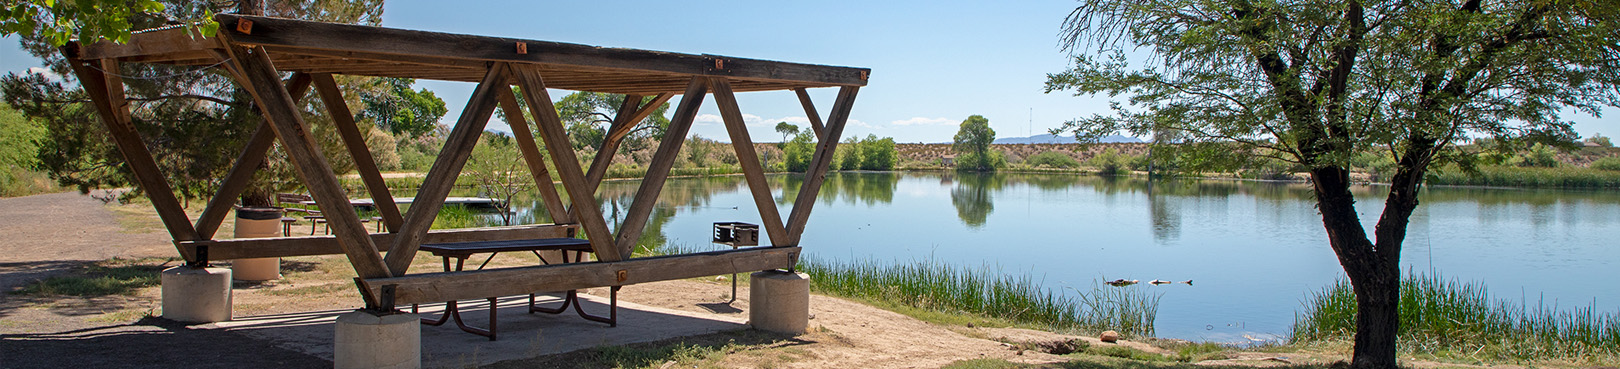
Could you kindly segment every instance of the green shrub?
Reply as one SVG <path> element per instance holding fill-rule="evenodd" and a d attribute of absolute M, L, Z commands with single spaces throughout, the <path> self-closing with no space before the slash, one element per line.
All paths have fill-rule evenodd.
<path fill-rule="evenodd" d="M 1051 151 L 1036 154 L 1031 156 L 1025 160 L 1026 164 L 1032 167 L 1038 167 L 1043 166 L 1057 168 L 1073 168 L 1078 166 L 1079 162 L 1071 156 L 1060 152 Z"/>
<path fill-rule="evenodd" d="M 860 168 L 864 170 L 892 170 L 895 166 L 898 157 L 898 153 L 893 137 L 888 137 L 880 139 L 875 136 L 870 134 L 859 144 L 861 155 L 861 163 Z"/>
<path fill-rule="evenodd" d="M 961 153 L 955 160 L 956 169 L 959 171 L 969 171 L 992 172 L 1007 165 L 1005 157 L 1001 152 L 992 150 L 984 157 L 972 152 Z"/>
<path fill-rule="evenodd" d="M 1114 175 L 1125 174 L 1128 170 L 1128 157 L 1119 153 L 1115 148 L 1108 148 L 1101 153 L 1087 160 L 1086 164 L 1097 170 L 1099 174 L 1108 175 Z"/>
<path fill-rule="evenodd" d="M 1590 164 L 1590 169 L 1595 169 L 1609 171 L 1620 171 L 1620 157 L 1607 157 L 1595 161 Z"/>
<path fill-rule="evenodd" d="M 1527 151 L 1516 156 L 1509 160 L 1509 164 L 1524 167 L 1554 168 L 1559 165 L 1557 158 L 1556 151 L 1551 147 L 1538 142 Z"/>

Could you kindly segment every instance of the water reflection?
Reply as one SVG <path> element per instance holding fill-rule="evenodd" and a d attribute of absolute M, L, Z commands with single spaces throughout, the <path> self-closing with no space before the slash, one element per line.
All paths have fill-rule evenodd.
<path fill-rule="evenodd" d="M 1163 295 L 1157 328 L 1162 336 L 1192 339 L 1241 339 L 1242 334 L 1286 334 L 1301 297 L 1341 277 L 1343 272 L 1327 245 L 1309 185 L 1294 183 L 1180 180 L 1149 182 L 1140 179 L 1066 175 L 844 172 L 828 174 L 802 242 L 806 254 L 827 260 L 864 259 L 905 262 L 930 257 L 967 267 L 991 264 L 1013 273 L 1030 273 L 1059 291 L 1088 288 L 1098 278 L 1199 280 L 1197 286 L 1137 286 Z M 1620 285 L 1567 283 L 1620 278 L 1620 249 L 1610 246 L 1620 230 L 1620 194 L 1613 191 L 1543 191 L 1427 187 L 1410 225 L 1402 268 L 1439 271 L 1449 278 L 1484 281 L 1496 297 L 1529 296 L 1574 305 L 1616 306 Z M 711 223 L 719 221 L 759 222 L 759 216 L 742 176 L 670 179 L 640 241 L 643 246 L 676 245 L 690 249 L 709 247 Z M 616 228 L 640 182 L 611 181 L 601 185 L 600 206 Z M 774 206 L 787 215 L 804 179 L 797 175 L 769 175 Z M 1355 187 L 1358 214 L 1369 227 L 1378 219 L 1386 186 Z M 521 221 L 548 222 L 543 207 L 531 199 L 518 201 Z"/>
<path fill-rule="evenodd" d="M 966 225 L 971 228 L 978 228 L 984 226 L 988 217 L 994 210 L 994 205 L 991 193 L 1001 187 L 1005 182 L 1001 180 L 1004 176 L 992 174 L 969 174 L 960 178 L 950 193 L 951 201 L 957 212 L 958 218 Z"/>

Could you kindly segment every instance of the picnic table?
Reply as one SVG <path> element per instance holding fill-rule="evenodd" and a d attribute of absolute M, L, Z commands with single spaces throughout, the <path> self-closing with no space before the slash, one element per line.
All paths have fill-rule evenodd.
<path fill-rule="evenodd" d="M 422 244 L 420 250 L 442 257 L 444 270 L 448 272 L 464 270 L 465 261 L 475 254 L 490 253 L 489 257 L 476 269 L 483 269 L 496 254 L 503 252 L 531 252 L 540 259 L 541 264 L 551 264 L 539 251 L 561 251 L 562 263 L 569 263 L 569 253 L 575 254 L 574 261 L 582 261 L 585 253 L 593 251 L 588 240 L 573 238 L 544 238 L 538 239 L 504 240 Z M 560 314 L 568 310 L 570 306 L 583 318 L 616 326 L 616 297 L 619 287 L 613 286 L 610 293 L 610 311 L 607 317 L 592 315 L 583 311 L 577 290 L 566 291 L 562 305 L 554 308 L 544 308 L 536 305 L 535 293 L 529 293 L 528 313 Z M 459 313 L 457 301 L 447 301 L 444 313 L 435 319 L 423 318 L 421 323 L 433 326 L 441 325 L 452 319 L 461 330 L 486 337 L 492 341 L 496 340 L 497 326 L 497 297 L 488 297 L 489 309 L 489 328 L 472 327 L 464 323 Z M 412 312 L 416 313 L 419 306 L 413 305 Z M 454 268 L 450 264 L 451 259 L 455 259 Z"/>

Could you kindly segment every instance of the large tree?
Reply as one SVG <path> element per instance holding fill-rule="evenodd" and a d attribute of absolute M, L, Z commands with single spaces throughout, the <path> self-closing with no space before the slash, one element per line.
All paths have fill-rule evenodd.
<path fill-rule="evenodd" d="M 261 120 L 250 97 L 221 69 L 126 63 L 113 73 L 123 76 L 128 97 L 132 104 L 132 121 L 180 197 L 190 199 L 208 196 Z M 48 128 L 38 153 L 39 165 L 61 183 L 83 189 L 130 185 L 132 175 L 105 131 L 86 94 L 78 86 L 70 69 L 56 49 L 61 31 L 40 30 L 35 32 L 20 32 L 23 48 L 40 59 L 52 73 L 9 74 L 0 79 L 5 101 Z M 165 1 L 158 6 L 143 5 L 122 9 L 140 11 L 97 13 L 77 8 L 59 11 L 65 2 L 60 1 L 26 14 L 13 10 L 6 22 L 27 22 L 13 17 L 30 16 L 33 22 L 64 22 L 77 28 L 100 24 L 121 24 L 122 29 L 72 30 L 91 39 L 128 34 L 129 30 L 171 26 L 189 19 L 206 19 L 209 14 L 230 9 L 215 9 L 210 2 Z M 381 0 L 290 0 L 271 2 L 240 1 L 236 10 L 290 18 L 374 25 L 381 23 Z M 268 193 L 296 188 L 292 170 L 275 150 L 243 197 L 245 205 L 268 205 Z M 303 109 L 337 172 L 353 168 L 317 98 L 305 98 Z M 409 84 L 362 77 L 337 77 L 352 107 L 362 100 L 390 100 L 378 97 L 410 92 Z M 400 105 L 443 105 L 436 97 L 416 95 L 412 98 L 390 97 Z M 362 115 L 361 130 L 370 130 L 374 120 Z M 96 7 L 117 8 L 120 4 L 93 2 Z M 412 116 L 418 126 L 431 112 Z M 367 142 L 375 149 L 393 142 Z M 112 16 L 120 20 L 101 19 Z"/>
<path fill-rule="evenodd" d="M 977 171 L 994 171 L 999 165 L 999 153 L 990 149 L 995 137 L 996 133 L 989 125 L 988 119 L 980 115 L 971 115 L 960 124 L 958 133 L 954 136 L 953 149 L 960 154 L 956 159 L 956 165 L 959 170 Z"/>
<path fill-rule="evenodd" d="M 1186 169 L 1210 169 L 1242 157 L 1271 156 L 1296 163 L 1308 170 L 1327 238 L 1352 284 L 1358 307 L 1352 367 L 1396 368 L 1400 251 L 1427 172 L 1448 163 L 1467 169 L 1472 157 L 1455 145 L 1470 137 L 1493 137 L 1491 141 L 1520 146 L 1530 141 L 1570 143 L 1576 135 L 1558 113 L 1567 107 L 1593 115 L 1620 102 L 1619 8 L 1611 2 L 1576 0 L 1084 0 L 1067 18 L 1061 42 L 1078 56 L 1072 69 L 1048 76 L 1047 91 L 1072 90 L 1078 95 L 1127 95 L 1129 104 L 1114 104 L 1115 113 L 1071 121 L 1060 130 L 1076 130 L 1084 139 L 1124 130 L 1140 136 L 1154 132 L 1175 132 L 1179 142 L 1163 147 L 1178 152 Z M 1382 210 L 1369 236 L 1350 192 L 1349 159 L 1362 151 L 1389 156 L 1396 164 Z"/>

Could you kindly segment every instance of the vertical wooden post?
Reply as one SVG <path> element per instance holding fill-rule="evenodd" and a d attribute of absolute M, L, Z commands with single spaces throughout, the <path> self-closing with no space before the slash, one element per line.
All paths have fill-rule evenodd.
<path fill-rule="evenodd" d="M 819 140 L 825 140 L 824 126 L 816 109 L 812 101 L 805 88 L 792 88 L 799 99 L 804 110 L 811 125 L 811 129 Z"/>
<path fill-rule="evenodd" d="M 91 61 L 77 59 L 68 54 L 68 61 L 96 108 L 98 113 L 141 187 L 146 193 L 171 236 L 176 241 L 193 241 L 201 238 L 189 220 L 185 212 L 132 123 L 128 109 L 128 103 L 124 96 L 121 78 L 115 74 L 119 69 L 115 60 L 102 60 L 98 66 Z M 177 249 L 187 261 L 198 261 L 185 247 L 179 247 L 177 242 Z"/>
<path fill-rule="evenodd" d="M 730 137 L 744 175 L 762 219 L 763 224 L 774 246 L 794 246 L 790 242 L 771 193 L 770 189 L 736 100 L 728 81 L 722 78 L 711 77 L 709 80 L 714 98 Z"/>
<path fill-rule="evenodd" d="M 357 171 L 371 196 L 375 207 L 381 215 L 384 223 L 389 231 L 397 231 L 403 222 L 401 214 L 380 172 L 372 155 L 369 151 L 363 134 L 359 131 L 356 122 L 332 76 L 326 73 L 313 74 L 313 81 L 317 91 L 321 98 L 356 166 Z"/>
<path fill-rule="evenodd" d="M 291 96 L 281 87 L 274 67 L 266 51 L 259 47 L 249 48 L 227 43 L 227 48 L 242 75 L 239 82 L 251 93 L 265 116 L 272 124 L 289 157 L 297 168 L 301 178 L 317 203 L 327 207 L 325 215 L 338 243 L 361 278 L 385 278 L 392 275 L 382 261 L 364 226 L 359 221 L 329 164 L 317 147 Z"/>
<path fill-rule="evenodd" d="M 667 179 L 669 171 L 678 158 L 680 149 L 703 101 L 707 92 L 707 81 L 702 77 L 696 77 L 689 84 L 675 113 L 674 117 L 647 170 L 624 221 L 620 224 L 617 245 L 620 252 L 628 254 L 639 240 L 642 233 Z"/>
<path fill-rule="evenodd" d="M 824 182 L 837 145 L 851 112 L 859 87 L 847 86 L 841 88 L 830 116 L 825 135 L 819 142 L 811 160 L 811 165 L 806 172 L 806 178 L 801 187 L 787 222 L 788 237 L 792 245 L 798 245 L 821 187 Z M 807 109 L 811 106 L 806 102 Z"/>
<path fill-rule="evenodd" d="M 464 165 L 477 143 L 496 106 L 498 90 L 507 86 L 508 73 L 504 63 L 497 63 L 489 66 L 484 77 L 473 93 L 430 170 L 422 184 L 386 258 L 389 270 L 399 275 L 405 275 L 422 241 L 442 207 L 444 200 L 451 190 Z"/>
<path fill-rule="evenodd" d="M 236 200 L 251 182 L 254 174 L 265 160 L 268 152 L 275 142 L 275 132 L 268 121 L 261 121 L 257 128 L 235 161 L 220 187 L 198 219 L 196 227 L 201 239 L 212 239 L 221 224 L 235 204 Z M 295 103 L 300 102 L 311 86 L 311 77 L 304 73 L 294 73 L 286 85 L 286 89 L 293 98 Z"/>
<path fill-rule="evenodd" d="M 508 65 L 516 76 L 543 140 L 572 203 L 576 219 L 585 232 L 599 261 L 623 261 L 623 256 L 613 244 L 613 240 L 598 206 L 593 193 L 586 188 L 585 179 L 576 155 L 572 149 L 561 120 L 549 95 L 542 77 L 533 67 L 522 65 Z"/>
<path fill-rule="evenodd" d="M 555 185 L 545 164 L 543 155 L 539 151 L 521 108 L 510 87 L 503 87 L 498 90 L 499 105 L 512 131 L 517 145 L 524 158 L 543 201 L 555 224 L 564 224 L 573 223 L 572 218 L 556 190 Z"/>

